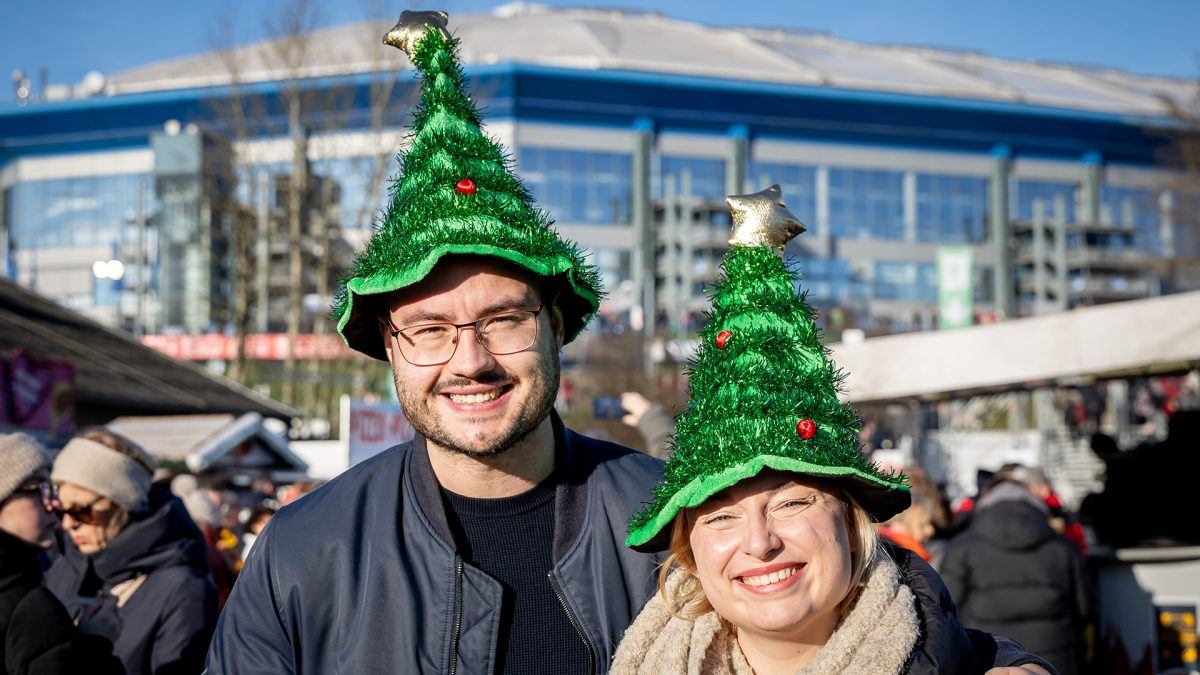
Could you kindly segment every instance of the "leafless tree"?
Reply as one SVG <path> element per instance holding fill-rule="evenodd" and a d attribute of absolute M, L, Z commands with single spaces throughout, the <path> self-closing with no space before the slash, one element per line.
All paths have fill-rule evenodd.
<path fill-rule="evenodd" d="M 408 77 L 400 53 L 379 43 L 385 22 L 363 22 L 361 32 L 340 41 L 344 57 L 334 65 L 312 36 L 320 19 L 314 0 L 283 0 L 266 19 L 266 43 L 235 47 L 232 13 L 219 23 L 213 42 L 230 83 L 228 96 L 214 101 L 216 125 L 238 149 L 261 145 L 257 140 L 287 138 L 291 149 L 285 177 L 262 167 L 262 158 L 243 153 L 235 163 L 240 190 L 230 190 L 229 200 L 250 201 L 229 212 L 240 214 L 231 224 L 232 290 L 228 320 L 240 348 L 227 373 L 252 386 L 270 383 L 272 394 L 309 415 L 333 420 L 341 393 L 359 396 L 386 390 L 388 380 L 377 377 L 370 360 L 358 357 L 301 363 L 291 349 L 300 334 L 313 333 L 319 341 L 333 332 L 326 311 L 336 279 L 351 250 L 366 238 L 349 234 L 368 231 L 383 200 L 402 132 L 402 118 L 411 100 L 399 100 L 397 80 Z M 245 357 L 245 336 L 263 328 L 270 305 L 272 322 L 284 315 L 289 347 L 282 364 L 282 373 Z M 284 311 L 268 301 L 271 255 L 264 253 L 273 242 L 277 254 L 286 246 L 284 259 L 276 262 L 276 280 L 286 268 L 287 299 Z M 280 116 L 270 116 L 268 97 L 249 86 L 250 81 L 263 78 L 263 68 L 279 83 Z M 349 190 L 366 192 L 347 200 L 336 200 L 340 181 L 347 181 Z M 333 75 L 315 87 L 313 74 Z M 330 69 L 349 62 L 352 73 Z M 277 198 L 267 205 L 266 196 L 273 188 Z M 372 14 L 384 16 L 382 7 L 370 7 Z M 369 82 L 364 85 L 359 67 L 368 73 Z M 311 295 L 319 299 L 316 311 L 312 310 Z"/>

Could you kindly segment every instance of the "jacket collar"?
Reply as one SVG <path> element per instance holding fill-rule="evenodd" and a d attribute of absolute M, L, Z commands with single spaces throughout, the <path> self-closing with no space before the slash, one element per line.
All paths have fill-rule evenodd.
<path fill-rule="evenodd" d="M 19 583 L 40 585 L 42 577 L 42 571 L 39 559 L 42 549 L 0 529 L 0 590 Z"/>
<path fill-rule="evenodd" d="M 566 429 L 557 412 L 552 410 L 550 416 L 555 441 L 555 518 L 553 540 L 553 560 L 557 564 L 580 536 L 586 514 L 588 488 L 587 483 L 592 467 L 578 435 Z M 436 477 L 430 463 L 426 439 L 418 433 L 413 439 L 409 470 L 405 474 L 417 503 L 436 534 L 453 550 L 455 545 L 447 520 Z"/>

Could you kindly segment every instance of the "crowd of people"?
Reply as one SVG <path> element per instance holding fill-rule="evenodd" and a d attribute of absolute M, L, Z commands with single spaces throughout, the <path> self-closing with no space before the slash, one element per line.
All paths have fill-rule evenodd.
<path fill-rule="evenodd" d="M 276 495 L 251 492 L 233 493 L 211 479 L 185 474 L 174 476 L 158 469 L 156 459 L 131 440 L 103 426 L 80 431 L 55 455 L 23 432 L 0 436 L 0 646 L 0 673 L 138 673 L 171 675 L 201 672 L 219 612 L 255 539 L 275 511 Z M 302 484 L 281 490 L 281 499 L 293 500 L 316 485 Z"/>
<path fill-rule="evenodd" d="M 778 254 L 806 228 L 787 209 L 778 186 L 728 198 L 734 229 L 689 379 L 689 404 L 676 420 L 640 396 L 625 396 L 629 419 L 653 441 L 648 454 L 574 432 L 554 411 L 561 380 L 560 353 L 600 308 L 600 277 L 577 246 L 554 233 L 490 137 L 464 88 L 458 49 L 443 12 L 405 12 L 384 41 L 405 50 L 423 80 L 421 104 L 390 205 L 336 297 L 337 330 L 349 347 L 390 366 L 399 402 L 416 433 L 413 440 L 364 460 L 316 490 L 257 484 L 241 503 L 210 477 L 156 475 L 155 460 L 130 440 L 103 428 L 84 430 L 51 459 L 31 438 L 15 434 L 0 439 L 0 620 L 4 673 L 122 672 L 151 674 L 404 673 L 854 673 L 1074 673 L 1084 668 L 1084 627 L 1091 619 L 1091 593 L 1079 543 L 1065 539 L 1072 526 L 1043 476 L 1029 467 L 1008 466 L 988 480 L 968 511 L 951 516 L 928 476 L 879 467 L 861 453 L 859 415 L 837 397 L 841 376 L 823 348 L 797 274 Z"/>

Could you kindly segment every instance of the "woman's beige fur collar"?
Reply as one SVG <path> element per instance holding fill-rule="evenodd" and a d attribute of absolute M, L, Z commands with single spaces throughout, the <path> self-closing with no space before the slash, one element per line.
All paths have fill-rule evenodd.
<path fill-rule="evenodd" d="M 798 673 L 901 673 L 917 640 L 919 628 L 914 597 L 910 589 L 902 584 L 895 564 L 884 556 L 869 569 L 865 585 L 848 614 L 821 650 Z M 611 671 L 617 675 L 703 675 L 716 674 L 749 675 L 753 672 L 739 648 L 732 628 L 711 611 L 693 620 L 681 619 L 670 614 L 660 594 L 655 594 L 626 632 L 616 654 Z M 667 580 L 668 590 L 699 582 L 696 578 L 677 569 Z"/>

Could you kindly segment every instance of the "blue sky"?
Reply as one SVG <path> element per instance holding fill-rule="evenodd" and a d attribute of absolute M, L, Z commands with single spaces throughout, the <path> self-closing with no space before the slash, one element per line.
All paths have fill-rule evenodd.
<path fill-rule="evenodd" d="M 1196 0 L 894 0 L 750 0 L 659 0 L 637 3 L 606 0 L 583 2 L 552 0 L 544 4 L 563 6 L 621 6 L 655 10 L 674 17 L 718 25 L 748 25 L 815 29 L 850 39 L 871 42 L 918 44 L 963 48 L 1008 58 L 1035 59 L 1113 66 L 1134 72 L 1200 78 L 1200 2 Z M 36 81 L 38 70 L 46 67 L 51 83 L 76 83 L 90 70 L 112 73 L 154 61 L 210 50 L 228 39 L 220 24 L 233 25 L 233 39 L 239 43 L 264 37 L 267 17 L 278 16 L 280 6 L 297 0 L 105 0 L 86 2 L 59 0 L 0 0 L 0 68 L 6 76 L 0 87 L 0 101 L 12 101 L 12 88 L 6 74 L 20 67 Z M 372 0 L 312 0 L 318 25 L 332 25 L 375 16 L 392 17 L 410 5 Z M 453 13 L 483 11 L 500 4 L 494 0 L 461 0 L 425 4 L 421 8 L 441 8 Z"/>

